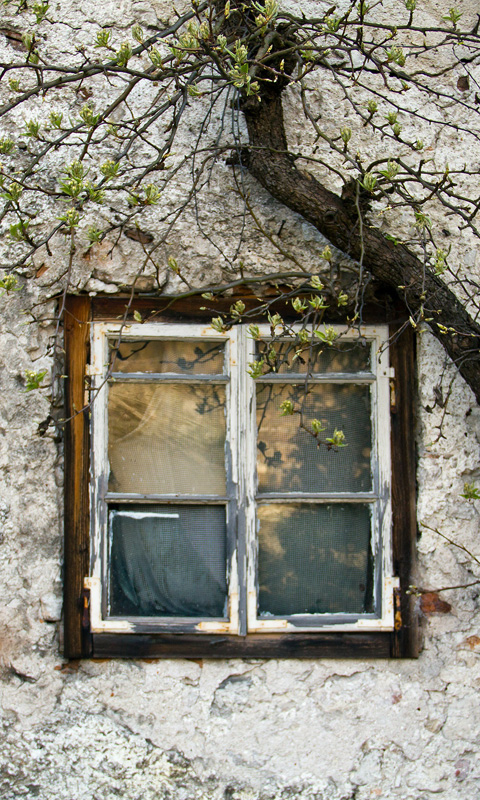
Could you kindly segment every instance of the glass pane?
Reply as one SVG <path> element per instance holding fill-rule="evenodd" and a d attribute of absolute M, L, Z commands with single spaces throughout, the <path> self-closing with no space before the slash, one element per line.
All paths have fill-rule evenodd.
<path fill-rule="evenodd" d="M 116 351 L 114 340 L 110 340 L 111 356 L 114 361 L 113 372 L 130 372 L 196 374 L 222 374 L 224 370 L 224 359 L 225 343 L 200 340 L 194 341 L 157 340 L 151 340 L 123 341 Z"/>
<path fill-rule="evenodd" d="M 372 483 L 370 463 L 371 447 L 370 386 L 353 384 L 335 385 L 310 385 L 307 396 L 303 385 L 275 385 L 257 384 L 257 461 L 258 489 L 262 492 L 320 492 L 324 491 L 347 492 L 370 491 Z M 302 422 L 310 431 L 312 419 L 319 419 L 325 429 L 319 436 L 330 438 L 336 428 L 344 432 L 346 446 L 338 450 L 328 450 L 325 445 L 317 446 L 317 440 L 306 430 L 301 427 Z M 282 417 L 280 405 L 288 399 L 297 408 L 304 412 Z"/>
<path fill-rule="evenodd" d="M 207 494 L 225 495 L 225 387 L 220 385 L 140 384 L 113 384 L 109 388 L 109 441 L 108 452 L 110 467 L 109 490 L 116 492 L 154 493 Z"/>
<path fill-rule="evenodd" d="M 114 616 L 150 616 L 223 617 L 226 606 L 226 537 L 225 506 L 134 505 L 110 512 L 111 557 L 110 562 L 110 613 Z"/>
<path fill-rule="evenodd" d="M 258 510 L 259 538 L 258 573 L 259 591 L 259 614 L 266 616 L 272 615 L 281 616 L 306 613 L 359 613 L 372 611 L 373 585 L 373 566 L 370 551 L 370 511 L 368 506 L 358 504 L 302 505 L 301 504 L 279 504 L 259 505 Z"/>
<path fill-rule="evenodd" d="M 303 344 L 299 341 L 291 340 L 271 343 L 257 343 L 257 359 L 264 357 L 267 363 L 271 363 L 269 353 L 273 349 L 276 355 L 275 371 L 279 373 L 319 373 L 342 372 L 353 373 L 361 371 L 371 371 L 371 343 L 358 341 L 340 342 L 331 346 L 315 342 Z"/>

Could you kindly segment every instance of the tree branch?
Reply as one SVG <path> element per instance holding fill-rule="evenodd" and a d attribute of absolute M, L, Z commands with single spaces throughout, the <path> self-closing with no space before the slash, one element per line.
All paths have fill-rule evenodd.
<path fill-rule="evenodd" d="M 269 90 L 263 92 L 261 100 L 247 99 L 243 106 L 251 148 L 248 166 L 250 172 L 273 197 L 300 215 L 325 236 L 336 247 L 358 262 L 363 252 L 363 266 L 377 279 L 394 290 L 406 303 L 409 312 L 418 323 L 427 321 L 433 333 L 441 343 L 480 402 L 480 371 L 479 366 L 480 326 L 473 321 L 461 302 L 442 279 L 424 268 L 424 264 L 406 247 L 386 239 L 377 228 L 364 225 L 361 232 L 357 217 L 341 198 L 326 188 L 309 173 L 298 170 L 289 152 L 284 123 L 281 92 Z"/>

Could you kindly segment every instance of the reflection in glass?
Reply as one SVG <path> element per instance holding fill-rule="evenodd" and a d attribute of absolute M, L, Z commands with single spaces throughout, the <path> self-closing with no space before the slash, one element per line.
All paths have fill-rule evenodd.
<path fill-rule="evenodd" d="M 154 340 L 122 341 L 116 350 L 114 340 L 110 340 L 110 358 L 114 359 L 112 371 L 132 373 L 138 372 L 155 373 L 196 374 L 224 374 L 224 361 L 225 343 L 200 340 L 195 341 L 179 340 Z"/>
<path fill-rule="evenodd" d="M 369 385 L 342 384 L 321 384 L 311 385 L 306 396 L 304 385 L 257 384 L 257 464 L 258 488 L 260 492 L 322 492 L 326 491 L 347 492 L 370 491 L 372 483 L 370 463 L 371 447 L 370 390 Z M 319 419 L 326 429 L 322 436 L 330 437 L 335 428 L 344 431 L 347 446 L 335 451 L 317 445 L 316 439 L 300 427 L 301 420 L 309 428 L 313 418 Z M 303 408 L 303 415 L 282 416 L 280 405 L 286 400 L 290 400 L 297 409 Z"/>
<path fill-rule="evenodd" d="M 225 467 L 225 387 L 221 385 L 135 384 L 112 383 L 109 388 L 108 412 L 109 416 L 109 433 L 108 454 L 110 466 L 109 491 L 147 494 L 209 494 L 224 495 L 226 490 Z"/>
<path fill-rule="evenodd" d="M 226 606 L 226 537 L 225 506 L 132 505 L 109 511 L 111 552 L 110 567 L 110 613 L 115 616 L 223 617 Z"/>
<path fill-rule="evenodd" d="M 337 343 L 331 346 L 314 342 L 303 344 L 299 341 L 291 340 L 272 342 L 257 342 L 257 359 L 264 357 L 273 349 L 277 356 L 276 371 L 280 373 L 325 373 L 338 372 L 353 373 L 371 370 L 371 343 L 363 340 Z"/>
<path fill-rule="evenodd" d="M 370 552 L 370 508 L 365 504 L 288 504 L 278 503 L 258 506 L 259 546 L 258 561 L 259 615 L 285 616 L 296 614 L 333 613 L 360 613 L 372 611 L 372 558 Z"/>

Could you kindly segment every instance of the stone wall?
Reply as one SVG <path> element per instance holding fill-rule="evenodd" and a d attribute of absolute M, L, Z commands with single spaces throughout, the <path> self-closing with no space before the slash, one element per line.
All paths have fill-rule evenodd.
<path fill-rule="evenodd" d="M 472 800 L 480 796 L 480 708 L 478 703 L 480 636 L 479 593 L 477 587 L 442 594 L 451 607 L 417 603 L 423 627 L 423 649 L 418 660 L 392 661 L 357 660 L 103 661 L 65 662 L 62 657 L 62 436 L 50 427 L 40 436 L 58 389 L 24 393 L 24 370 L 52 368 L 49 346 L 55 333 L 56 301 L 49 299 L 61 284 L 67 246 L 59 239 L 53 252 L 25 271 L 21 291 L 0 299 L 0 466 L 2 477 L 0 513 L 2 581 L 1 628 L 0 721 L 2 728 L 0 794 L 7 800 L 21 797 L 62 800 L 158 799 L 304 800 L 433 800 Z M 479 478 L 480 415 L 470 391 L 457 376 L 434 339 L 426 331 L 418 336 L 418 516 L 421 528 L 417 585 L 433 589 L 472 582 L 479 570 L 467 552 L 444 541 L 435 529 L 480 557 L 478 541 L 479 502 L 462 499 L 463 484 Z M 51 47 L 66 56 L 71 38 L 90 47 L 98 25 L 117 24 L 120 40 L 136 20 L 147 28 L 172 13 L 168 0 L 75 3 L 67 0 L 51 12 L 62 17 Z M 164 272 L 142 271 L 140 287 L 175 292 L 182 282 L 167 272 L 167 256 L 174 255 L 194 283 L 207 285 L 222 276 L 222 260 L 214 245 L 198 229 L 191 211 L 180 222 L 171 243 L 164 246 Z M 70 289 L 111 294 L 131 284 L 141 259 L 139 244 L 124 237 L 112 256 L 106 244 L 76 253 Z M 296 249 L 313 271 L 325 242 L 307 225 L 263 194 L 247 177 L 248 188 L 261 204 L 263 225 L 270 227 L 284 220 L 283 247 Z M 201 213 L 204 230 L 215 236 L 241 227 L 238 198 L 225 192 L 232 184 L 230 169 L 220 165 L 205 192 Z M 246 268 L 257 274 L 278 271 L 285 256 L 273 251 L 250 222 L 241 251 Z M 478 277 L 478 258 L 470 239 L 451 230 L 455 254 L 467 270 Z M 455 136 L 444 133 L 435 157 L 454 158 Z M 301 139 L 293 91 L 290 97 L 290 137 Z M 443 409 L 434 390 L 443 374 L 443 391 L 451 389 L 448 405 Z M 75 99 L 66 95 L 45 102 L 45 114 L 53 104 L 69 109 Z M 0 32 L 1 57 L 13 57 L 10 43 Z M 19 28 L 20 20 L 7 6 L 4 24 Z M 342 113 L 332 97 L 322 99 L 330 115 Z M 156 231 L 158 208 L 141 224 Z M 442 13 L 441 3 L 431 1 L 425 14 Z M 191 136 L 203 112 L 191 110 Z M 179 201 L 173 187 L 162 209 Z M 474 19 L 474 4 L 464 1 L 462 9 Z M 312 2 L 302 4 L 307 11 L 316 9 Z"/>

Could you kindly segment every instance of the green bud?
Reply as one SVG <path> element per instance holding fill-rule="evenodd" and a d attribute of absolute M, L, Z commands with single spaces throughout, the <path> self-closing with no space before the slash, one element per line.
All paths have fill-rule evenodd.
<path fill-rule="evenodd" d="M 49 7 L 49 2 L 34 2 L 32 9 L 36 17 L 37 24 L 40 24 L 46 15 Z"/>
<path fill-rule="evenodd" d="M 259 377 L 263 374 L 263 368 L 265 363 L 265 359 L 261 358 L 260 360 L 256 361 L 250 362 L 248 366 L 247 372 L 253 379 L 257 379 Z"/>
<path fill-rule="evenodd" d="M 22 36 L 22 42 L 27 50 L 30 52 L 35 42 L 35 35 L 31 32 L 25 32 Z"/>
<path fill-rule="evenodd" d="M 425 228 L 430 229 L 432 224 L 430 218 L 421 211 L 415 211 L 415 226 L 420 229 L 424 229 Z"/>
<path fill-rule="evenodd" d="M 51 112 L 50 115 L 50 121 L 54 128 L 60 129 L 62 124 L 63 114 L 61 113 L 55 112 Z"/>
<path fill-rule="evenodd" d="M 261 339 L 260 338 L 260 330 L 258 325 L 252 324 L 248 327 L 247 331 L 250 336 L 255 340 Z"/>
<path fill-rule="evenodd" d="M 23 187 L 19 183 L 14 181 L 9 184 L 5 191 L 1 196 L 9 201 L 18 202 L 19 199 L 23 191 Z"/>
<path fill-rule="evenodd" d="M 0 280 L 0 288 L 1 292 L 0 296 L 3 296 L 3 294 L 8 294 L 15 291 L 20 291 L 21 287 L 18 286 L 18 280 L 16 276 L 10 273 L 6 273 Z"/>
<path fill-rule="evenodd" d="M 39 138 L 40 124 L 37 120 L 30 120 L 25 122 L 26 133 L 25 135 L 30 138 Z"/>
<path fill-rule="evenodd" d="M 227 329 L 222 318 L 223 317 L 215 317 L 217 318 L 212 318 L 210 325 L 216 331 L 220 333 L 224 333 Z"/>
<path fill-rule="evenodd" d="M 12 152 L 15 146 L 13 140 L 7 137 L 2 137 L 0 140 L 0 154 L 6 155 Z"/>
<path fill-rule="evenodd" d="M 457 8 L 451 7 L 447 15 L 446 15 L 441 18 L 447 22 L 451 22 L 454 28 L 458 22 L 463 15 L 463 14 L 456 9 Z"/>
<path fill-rule="evenodd" d="M 325 325 L 323 331 L 318 329 L 313 331 L 313 335 L 320 340 L 325 343 L 331 346 L 335 341 L 338 337 L 339 334 L 337 334 L 331 325 Z"/>
<path fill-rule="evenodd" d="M 268 320 L 270 324 L 272 330 L 273 330 L 277 327 L 283 325 L 283 319 L 278 313 L 273 315 L 268 314 Z"/>
<path fill-rule="evenodd" d="M 160 53 L 157 48 L 154 47 L 149 50 L 148 55 L 153 66 L 159 69 L 163 69 L 163 62 L 162 57 Z"/>
<path fill-rule="evenodd" d="M 468 500 L 480 500 L 480 493 L 473 483 L 464 483 L 464 492 L 460 496 Z"/>
<path fill-rule="evenodd" d="M 310 335 L 308 331 L 304 328 L 300 330 L 298 334 L 298 338 L 302 344 L 307 344 L 310 340 Z"/>
<path fill-rule="evenodd" d="M 100 118 L 100 114 L 94 114 L 91 104 L 86 103 L 82 108 L 79 113 L 80 117 L 86 125 L 90 128 L 95 126 Z"/>
<path fill-rule="evenodd" d="M 434 262 L 435 274 L 437 276 L 442 275 L 446 268 L 446 260 L 447 254 L 441 249 L 437 249 Z"/>
<path fill-rule="evenodd" d="M 88 193 L 89 199 L 94 202 L 100 204 L 103 202 L 105 194 L 104 191 L 97 187 L 88 180 L 85 185 L 85 188 Z"/>
<path fill-rule="evenodd" d="M 117 174 L 120 166 L 120 162 L 115 162 L 112 160 L 108 160 L 100 166 L 100 170 L 103 176 L 108 180 L 114 178 Z"/>
<path fill-rule="evenodd" d="M 145 197 L 144 202 L 145 205 L 156 205 L 159 201 L 161 194 L 161 190 L 153 184 L 151 183 L 146 186 L 143 189 Z"/>
<path fill-rule="evenodd" d="M 99 229 L 94 226 L 90 226 L 87 233 L 88 239 L 91 244 L 100 242 L 103 237 L 103 232 Z"/>
<path fill-rule="evenodd" d="M 286 416 L 293 415 L 294 413 L 294 406 L 292 401 L 290 400 L 284 400 L 280 405 L 281 414 L 282 416 Z"/>
<path fill-rule="evenodd" d="M 132 28 L 132 36 L 139 44 L 143 43 L 144 37 L 143 29 L 142 28 L 139 24 L 135 24 Z"/>
<path fill-rule="evenodd" d="M 326 438 L 326 442 L 332 447 L 341 448 L 347 446 L 345 442 L 345 437 L 344 432 L 335 428 L 331 438 Z"/>
<path fill-rule="evenodd" d="M 25 392 L 29 392 L 40 388 L 44 378 L 47 373 L 47 369 L 37 372 L 30 370 L 25 370 L 26 381 L 26 385 Z"/>
<path fill-rule="evenodd" d="M 238 318 L 241 317 L 244 312 L 246 307 L 244 303 L 240 300 L 230 307 L 230 314 L 234 317 Z"/>
<path fill-rule="evenodd" d="M 70 208 L 62 215 L 58 219 L 66 224 L 67 227 L 72 231 L 78 226 L 80 219 L 80 215 L 78 211 L 74 208 Z"/>
<path fill-rule="evenodd" d="M 333 33 L 337 31 L 339 27 L 340 23 L 340 19 L 335 15 L 331 16 L 328 16 L 325 21 L 328 31 Z"/>
<path fill-rule="evenodd" d="M 405 65 L 406 58 L 401 47 L 397 46 L 393 46 L 387 53 L 388 62 L 393 62 L 397 64 L 402 67 Z"/>
<path fill-rule="evenodd" d="M 365 190 L 371 193 L 374 191 L 377 182 L 377 178 L 371 173 L 368 172 L 364 174 L 361 184 Z"/>
<path fill-rule="evenodd" d="M 9 229 L 9 233 L 12 238 L 16 241 L 24 241 L 27 237 L 27 232 L 29 224 L 29 221 L 25 222 L 22 219 L 18 222 L 10 225 Z"/>
<path fill-rule="evenodd" d="M 323 290 L 324 286 L 318 275 L 313 275 L 310 280 L 310 285 L 314 288 L 320 291 Z M 321 256 L 326 260 L 330 260 L 332 255 L 329 247 L 326 247 L 322 252 Z"/>
<path fill-rule="evenodd" d="M 328 304 L 325 304 L 325 299 L 323 296 L 315 295 L 310 298 L 308 302 L 312 309 L 316 311 L 322 310 L 328 308 Z"/>
<path fill-rule="evenodd" d="M 119 66 L 123 67 L 127 66 L 128 62 L 132 56 L 133 53 L 132 48 L 129 42 L 123 42 L 120 47 L 116 54 L 116 61 Z"/>
<path fill-rule="evenodd" d="M 96 36 L 95 47 L 100 48 L 109 48 L 110 50 L 111 45 L 112 33 L 110 30 L 106 30 L 102 29 L 97 32 Z"/>
<path fill-rule="evenodd" d="M 303 300 L 299 297 L 295 297 L 292 301 L 292 306 L 297 313 L 300 313 L 306 310 L 307 306 Z"/>
<path fill-rule="evenodd" d="M 326 430 L 326 427 L 323 426 L 320 420 L 319 420 L 315 418 L 311 420 L 311 426 L 314 433 L 317 436 Z"/>
<path fill-rule="evenodd" d="M 380 174 L 390 180 L 396 177 L 399 171 L 399 166 L 396 162 L 389 159 L 388 164 L 386 169 L 380 171 Z"/>

